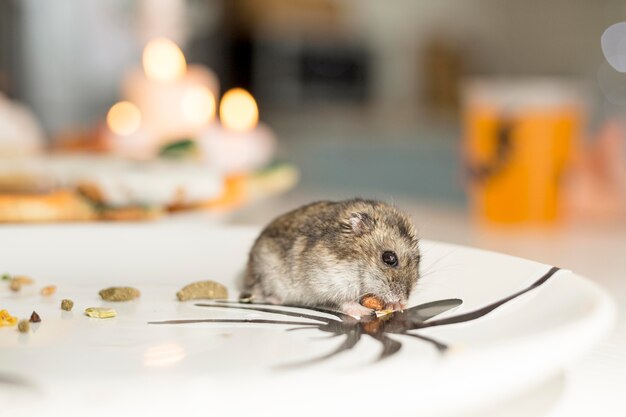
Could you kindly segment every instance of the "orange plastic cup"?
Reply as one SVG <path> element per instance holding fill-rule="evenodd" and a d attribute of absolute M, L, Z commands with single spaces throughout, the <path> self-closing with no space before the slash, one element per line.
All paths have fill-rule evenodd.
<path fill-rule="evenodd" d="M 514 81 L 475 81 L 468 84 L 465 92 L 464 117 L 464 145 L 469 178 L 468 189 L 471 210 L 478 219 L 499 223 L 547 223 L 555 221 L 561 214 L 561 194 L 562 182 L 575 152 L 583 123 L 584 109 L 577 88 L 571 84 L 553 80 L 518 80 Z"/>

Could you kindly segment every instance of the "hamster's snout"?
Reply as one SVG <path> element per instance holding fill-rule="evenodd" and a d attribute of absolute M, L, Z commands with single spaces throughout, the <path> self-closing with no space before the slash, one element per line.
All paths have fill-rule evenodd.
<path fill-rule="evenodd" d="M 400 311 L 404 310 L 404 309 L 406 306 L 406 302 L 402 303 L 403 302 L 395 302 L 391 303 L 387 303 L 385 307 L 385 309 L 389 310 Z"/>
<path fill-rule="evenodd" d="M 406 297 L 405 298 L 404 293 L 395 292 L 392 288 L 386 295 L 382 297 L 385 304 L 385 309 L 397 311 L 395 310 L 403 310 L 406 306 L 408 301 Z"/>

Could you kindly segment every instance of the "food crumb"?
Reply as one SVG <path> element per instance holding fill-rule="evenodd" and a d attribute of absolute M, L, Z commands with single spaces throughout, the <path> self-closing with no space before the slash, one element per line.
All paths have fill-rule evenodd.
<path fill-rule="evenodd" d="M 15 317 L 11 316 L 9 312 L 5 309 L 1 310 L 0 311 L 0 327 L 9 326 L 14 326 L 17 322 L 18 321 L 17 317 Z"/>
<path fill-rule="evenodd" d="M 21 290 L 21 284 L 18 284 L 20 283 L 14 280 L 11 280 L 10 285 L 9 287 L 12 291 L 17 292 Z"/>
<path fill-rule="evenodd" d="M 68 299 L 63 299 L 61 302 L 61 309 L 67 311 L 71 311 L 73 307 L 74 304 L 72 300 Z"/>
<path fill-rule="evenodd" d="M 29 321 L 33 323 L 37 323 L 41 322 L 41 319 L 39 315 L 34 311 L 33 311 L 29 320 Z"/>
<path fill-rule="evenodd" d="M 56 291 L 56 286 L 52 285 L 48 286 L 46 286 L 41 289 L 41 295 L 45 296 L 49 296 L 55 293 Z"/>
<path fill-rule="evenodd" d="M 207 280 L 205 281 L 201 281 L 190 284 L 184 287 L 176 294 L 179 301 L 183 301 L 195 299 L 228 299 L 228 292 L 226 287 L 219 283 L 214 281 Z"/>
<path fill-rule="evenodd" d="M 385 309 L 383 310 L 377 310 L 375 313 L 378 318 L 394 313 L 394 310 L 390 309 Z"/>
<path fill-rule="evenodd" d="M 85 310 L 85 314 L 90 317 L 95 318 L 109 318 L 116 317 L 116 314 L 117 315 L 115 310 L 111 308 L 106 308 L 90 307 Z"/>
<path fill-rule="evenodd" d="M 383 310 L 385 306 L 382 300 L 374 295 L 372 294 L 368 294 L 362 297 L 360 302 L 363 306 L 374 310 L 377 311 Z"/>
<path fill-rule="evenodd" d="M 103 300 L 110 301 L 129 301 L 140 297 L 140 291 L 132 287 L 110 287 L 100 291 L 99 294 Z"/>
<path fill-rule="evenodd" d="M 28 333 L 30 329 L 30 325 L 28 320 L 20 320 L 18 324 L 18 329 L 20 333 Z"/>
<path fill-rule="evenodd" d="M 10 289 L 13 291 L 17 292 L 21 290 L 22 286 L 27 285 L 31 285 L 34 281 L 30 278 L 26 276 L 14 276 L 11 280 L 10 285 Z"/>

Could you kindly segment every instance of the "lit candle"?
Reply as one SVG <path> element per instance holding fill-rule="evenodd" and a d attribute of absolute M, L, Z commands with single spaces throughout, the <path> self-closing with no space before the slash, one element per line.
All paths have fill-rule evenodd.
<path fill-rule="evenodd" d="M 204 66 L 198 65 L 188 65 L 182 52 L 174 42 L 163 38 L 151 40 L 145 47 L 142 60 L 143 70 L 137 69 L 131 72 L 123 82 L 123 96 L 141 110 L 142 124 L 155 136 L 154 140 L 160 144 L 169 141 L 186 137 L 195 137 L 215 116 L 215 99 L 219 90 L 219 83 L 214 73 Z"/>
<path fill-rule="evenodd" d="M 258 122 L 258 108 L 256 102 L 250 93 L 240 88 L 235 88 L 225 93 L 220 104 L 220 124 L 212 124 L 204 130 L 198 142 L 205 162 L 226 174 L 244 173 L 267 165 L 273 157 L 275 146 L 275 136 L 267 126 Z"/>
<path fill-rule="evenodd" d="M 104 133 L 106 143 L 111 150 L 118 154 L 140 159 L 146 159 L 152 157 L 157 150 L 153 139 L 155 135 L 150 132 L 142 121 L 142 114 L 139 108 L 134 104 L 128 101 L 122 101 L 113 105 L 108 112 L 106 118 L 106 125 L 107 129 Z"/>

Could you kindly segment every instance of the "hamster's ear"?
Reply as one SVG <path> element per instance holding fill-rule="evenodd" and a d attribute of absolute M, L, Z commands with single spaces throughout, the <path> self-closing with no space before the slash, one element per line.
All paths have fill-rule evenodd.
<path fill-rule="evenodd" d="M 344 228 L 349 231 L 353 233 L 357 236 L 360 236 L 370 231 L 372 227 L 373 222 L 370 216 L 365 213 L 352 213 L 348 219 L 346 223 Z"/>

